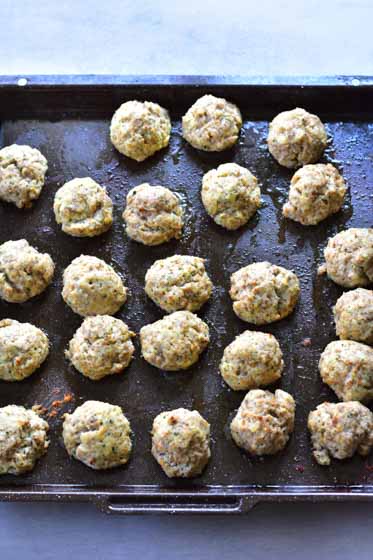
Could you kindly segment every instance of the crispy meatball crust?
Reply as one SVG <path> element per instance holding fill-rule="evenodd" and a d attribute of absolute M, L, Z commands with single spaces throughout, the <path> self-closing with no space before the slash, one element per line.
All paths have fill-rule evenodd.
<path fill-rule="evenodd" d="M 30 471 L 35 467 L 36 461 L 46 453 L 49 443 L 47 437 L 47 433 L 49 428 L 48 423 L 37 415 L 33 410 L 14 405 L 9 405 L 0 409 L 0 474 L 8 474 L 19 475 Z"/>
<path fill-rule="evenodd" d="M 164 259 L 158 260 L 150 267 L 145 276 L 145 291 L 150 298 L 162 309 L 169 313 L 180 310 L 197 311 L 210 297 L 212 290 L 212 284 L 205 270 L 204 260 L 198 257 L 182 255 L 175 255 Z"/>
<path fill-rule="evenodd" d="M 93 380 L 99 380 L 106 376 L 120 373 L 129 365 L 134 353 L 134 346 L 131 340 L 135 335 L 123 321 L 107 315 L 100 315 L 92 317 L 87 317 L 71 339 L 66 355 L 73 365 L 79 371 L 85 376 Z"/>
<path fill-rule="evenodd" d="M 49 352 L 49 340 L 45 333 L 40 329 L 29 323 L 21 323 L 15 320 L 8 319 L 0 320 L 0 379 L 7 381 L 20 381 L 31 375 L 34 371 L 40 367 L 47 357 Z"/>
<path fill-rule="evenodd" d="M 326 270 L 328 277 L 338 284 L 347 288 L 353 288 L 366 286 L 373 281 L 373 228 L 351 228 L 340 232 L 330 239 L 324 252 L 326 264 Z"/>
<path fill-rule="evenodd" d="M 125 222 L 127 235 L 132 239 L 145 245 L 154 246 L 167 242 L 174 238 L 178 240 L 181 236 L 183 225 L 183 211 L 178 196 L 168 189 L 162 186 L 152 186 L 147 183 L 144 183 L 130 190 L 127 196 L 126 207 L 123 214 L 123 218 Z"/>
<path fill-rule="evenodd" d="M 48 253 L 41 254 L 24 239 L 15 241 L 8 241 L 0 245 L 0 297 L 8 302 L 15 303 L 22 303 L 43 292 L 52 281 L 54 273 L 54 264 Z"/>
<path fill-rule="evenodd" d="M 283 449 L 287 443 L 294 428 L 295 408 L 295 403 L 293 397 L 289 394 L 281 390 L 276 390 L 274 394 L 260 389 L 255 389 L 248 392 L 241 404 L 230 426 L 233 439 L 237 445 L 253 455 L 270 455 L 275 454 Z"/>
<path fill-rule="evenodd" d="M 71 414 L 65 414 L 63 425 L 63 436 L 64 444 L 69 455 L 80 461 L 89 467 L 96 470 L 107 469 L 123 465 L 128 462 L 132 448 L 130 423 L 119 406 L 99 401 L 87 401 Z"/>
<path fill-rule="evenodd" d="M 260 189 L 256 178 L 249 170 L 234 163 L 221 164 L 217 169 L 212 169 L 205 174 L 202 181 L 202 189 L 201 194 L 203 204 L 207 212 L 217 224 L 224 227 L 229 230 L 234 230 L 244 225 L 254 214 L 260 206 L 261 202 L 260 195 Z"/>
<path fill-rule="evenodd" d="M 105 232 L 111 227 L 112 223 L 113 204 L 104 187 L 102 187 L 89 177 L 84 178 L 76 178 L 64 184 L 56 193 L 54 201 L 54 210 L 56 222 L 62 225 L 62 230 L 69 235 L 76 237 L 91 237 L 99 235 Z"/>
<path fill-rule="evenodd" d="M 140 331 L 140 338 L 142 350 L 142 354 L 145 360 L 155 367 L 168 371 L 174 371 L 186 369 L 193 365 L 198 360 L 201 353 L 207 346 L 209 342 L 209 330 L 207 324 L 202 321 L 199 317 L 188 311 L 177 311 L 151 324 L 144 326 Z"/>
<path fill-rule="evenodd" d="M 298 278 L 293 272 L 279 266 L 273 265 L 268 262 L 261 262 L 251 264 L 236 271 L 231 277 L 231 284 L 230 295 L 233 301 L 233 310 L 239 318 L 250 323 L 261 325 L 277 321 L 286 317 L 293 311 L 299 297 L 300 289 Z"/>
<path fill-rule="evenodd" d="M 82 316 L 105 315 L 114 315 L 126 301 L 127 291 L 119 275 L 115 272 L 113 268 L 102 260 L 92 256 L 82 255 L 79 257 L 75 258 L 65 270 L 63 276 L 63 287 L 62 296 L 64 300 L 74 312 Z"/>
<path fill-rule="evenodd" d="M 356 452 L 365 457 L 369 454 L 373 445 L 373 415 L 371 411 L 360 403 L 351 401 L 342 403 L 330 403 L 326 402 L 320 405 L 313 411 L 309 414 L 308 425 L 311 435 L 314 459 L 321 465 L 328 466 L 331 462 L 331 457 L 341 460 L 352 457 Z"/>
<path fill-rule="evenodd" d="M 205 151 L 215 151 L 219 152 L 229 148 L 237 142 L 242 123 L 242 119 L 240 111 L 235 105 L 222 98 L 218 98 L 212 95 L 205 95 L 196 101 L 182 118 L 182 127 L 184 139 L 192 146 L 197 149 Z"/>
<path fill-rule="evenodd" d="M 150 102 L 130 101 L 122 104 L 114 114 L 111 122 L 110 131 L 111 142 L 119 152 L 132 159 L 141 162 L 168 145 L 170 137 L 171 127 L 171 123 L 169 115 L 166 109 L 155 103 Z"/>
<path fill-rule="evenodd" d="M 272 156 L 276 159 L 279 164 L 288 168 L 296 168 L 308 164 L 317 162 L 327 145 L 327 135 L 324 126 L 318 117 L 300 108 L 297 108 L 292 110 L 283 112 L 277 115 L 272 121 L 269 126 L 269 132 L 267 141 L 269 150 Z"/>
<path fill-rule="evenodd" d="M 301 223 L 303 225 L 315 225 L 325 219 L 329 216 L 339 211 L 344 201 L 346 190 L 344 179 L 333 165 L 329 164 L 314 164 L 312 165 L 306 165 L 297 171 L 292 178 L 290 185 L 289 196 L 288 202 L 283 206 L 283 215 L 288 218 Z"/>
<path fill-rule="evenodd" d="M 348 339 L 369 344 L 373 344 L 373 291 L 362 288 L 357 289 L 344 293 L 337 301 L 334 310 L 334 317 L 336 325 L 336 332 L 340 339 Z"/>
<path fill-rule="evenodd" d="M 197 476 L 203 471 L 211 455 L 209 446 L 210 430 L 210 424 L 196 411 L 192 411 L 182 408 L 161 413 L 154 419 L 152 431 L 152 454 L 165 473 L 169 477 L 182 477 L 186 478 Z"/>
<path fill-rule="evenodd" d="M 233 342 L 226 347 L 220 365 L 220 371 L 223 378 L 230 387 L 235 390 L 248 390 L 271 384 L 280 379 L 284 365 L 282 352 L 277 340 L 273 335 L 265 333 L 251 331 L 247 330 L 235 338 Z"/>
<path fill-rule="evenodd" d="M 39 198 L 45 181 L 45 177 L 48 167 L 46 159 L 39 150 L 26 145 L 20 145 L 14 144 L 0 149 L 0 200 L 15 204 L 19 208 L 27 208 L 31 207 L 34 201 Z"/>

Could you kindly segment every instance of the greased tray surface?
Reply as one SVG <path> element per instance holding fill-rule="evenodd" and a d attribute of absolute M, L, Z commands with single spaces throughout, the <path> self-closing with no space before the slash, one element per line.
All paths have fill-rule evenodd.
<path fill-rule="evenodd" d="M 134 512 L 145 511 L 240 512 L 261 499 L 371 498 L 373 494 L 373 469 L 369 461 L 357 457 L 345 462 L 334 462 L 330 468 L 322 468 L 313 461 L 306 425 L 308 412 L 324 400 L 336 401 L 334 394 L 320 381 L 317 365 L 321 351 L 335 336 L 331 309 L 342 290 L 325 277 L 316 274 L 328 238 L 346 227 L 371 227 L 373 223 L 373 88 L 368 78 L 359 87 L 349 86 L 350 79 L 298 80 L 298 84 L 263 84 L 261 79 L 252 84 L 241 79 L 197 78 L 31 77 L 24 88 L 17 86 L 17 78 L 0 78 L 1 146 L 16 143 L 37 146 L 50 162 L 45 188 L 31 211 L 21 211 L 10 205 L 0 203 L 0 241 L 25 238 L 40 250 L 50 253 L 57 266 L 54 281 L 47 291 L 21 306 L 0 301 L 0 316 L 31 322 L 48 332 L 51 342 L 50 356 L 37 373 L 18 384 L 0 383 L 0 407 L 10 404 L 51 406 L 51 402 L 71 393 L 73 400 L 56 409 L 59 414 L 49 419 L 51 447 L 32 473 L 21 477 L 3 476 L 0 480 L 0 499 L 48 499 L 95 500 L 107 511 Z M 198 314 L 210 325 L 211 344 L 196 365 L 186 372 L 166 373 L 153 368 L 142 359 L 137 339 L 135 359 L 125 373 L 96 383 L 82 377 L 64 358 L 65 347 L 82 320 L 61 301 L 62 271 L 78 254 L 94 254 L 115 266 L 129 288 L 128 301 L 117 315 L 135 330 L 162 317 L 162 313 L 146 296 L 143 289 L 145 272 L 154 261 L 176 253 L 203 256 L 215 289 L 211 299 Z M 282 381 L 276 385 L 293 394 L 297 404 L 295 431 L 285 451 L 273 457 L 254 459 L 237 449 L 229 435 L 229 421 L 246 393 L 231 391 L 222 380 L 217 368 L 224 348 L 236 335 L 251 327 L 235 317 L 228 294 L 230 273 L 252 262 L 268 260 L 296 271 L 301 283 L 301 300 L 291 317 L 259 329 L 274 334 L 280 342 L 286 365 Z M 281 213 L 292 172 L 280 167 L 269 155 L 266 144 L 268 123 L 278 112 L 298 106 L 319 114 L 332 140 L 321 162 L 332 162 L 342 171 L 350 189 L 342 211 L 315 227 L 305 227 L 282 218 Z M 99 399 L 122 406 L 133 427 L 134 452 L 127 467 L 97 473 L 69 458 L 61 443 L 62 412 L 73 409 L 87 399 Z M 181 406 L 196 409 L 212 424 L 212 459 L 202 476 L 193 480 L 168 480 L 150 454 L 150 432 L 153 418 L 160 412 Z M 155 248 L 141 246 L 125 237 L 121 215 L 128 190 L 141 182 L 165 185 L 180 194 L 185 208 L 185 230 L 181 239 Z M 247 226 L 231 233 L 217 226 L 207 215 L 200 200 L 201 177 L 207 170 L 230 160 L 247 167 L 258 177 L 262 191 L 263 206 Z M 139 164 L 120 155 L 111 145 L 108 132 L 111 115 L 121 102 L 134 98 L 158 101 L 170 111 L 173 123 L 170 147 Z M 56 224 L 52 208 L 55 191 L 67 180 L 88 175 L 106 187 L 115 204 L 113 229 L 94 239 L 76 239 L 64 234 Z M 228 98 L 240 107 L 245 121 L 238 144 L 232 149 L 218 154 L 195 151 L 181 137 L 180 117 L 200 95 L 208 92 Z M 311 338 L 311 346 L 302 344 L 305 338 Z"/>

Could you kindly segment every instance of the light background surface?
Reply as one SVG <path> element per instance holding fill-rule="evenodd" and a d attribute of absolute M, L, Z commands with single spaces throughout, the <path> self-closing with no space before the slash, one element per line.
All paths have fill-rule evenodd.
<path fill-rule="evenodd" d="M 17 75 L 45 73 L 185 74 L 300 75 L 334 74 L 373 75 L 373 0 L 301 0 L 290 2 L 279 0 L 187 0 L 144 0 L 138 1 L 118 0 L 38 0 L 0 0 L 0 73 Z M 0 504 L 0 558 L 6 560 L 29 559 L 56 560 L 73 556 L 79 560 L 90 558 L 97 560 L 140 557 L 144 560 L 160 558 L 233 559 L 280 559 L 291 555 L 295 558 L 372 559 L 373 504 L 324 504 L 261 505 L 244 517 L 108 517 L 95 510 L 94 506 L 75 504 Z"/>

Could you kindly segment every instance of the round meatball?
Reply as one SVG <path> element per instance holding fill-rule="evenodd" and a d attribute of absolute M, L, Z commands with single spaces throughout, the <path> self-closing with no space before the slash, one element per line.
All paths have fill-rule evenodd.
<path fill-rule="evenodd" d="M 373 445 L 373 415 L 371 411 L 360 403 L 356 402 L 333 403 L 325 402 L 319 406 L 309 414 L 308 421 L 308 427 L 311 433 L 314 459 L 321 465 L 330 465 L 331 461 L 331 457 L 342 460 L 353 456 L 356 452 L 363 456 L 365 456 L 369 454 Z"/>
<path fill-rule="evenodd" d="M 344 201 L 346 190 L 344 179 L 333 165 L 329 164 L 315 164 L 311 165 L 306 165 L 297 171 L 291 179 L 288 202 L 283 207 L 283 215 L 288 218 L 301 223 L 303 225 L 315 225 L 325 219 L 329 216 L 339 211 Z"/>
<path fill-rule="evenodd" d="M 47 357 L 49 352 L 49 340 L 42 330 L 29 323 L 21 323 L 15 320 L 8 319 L 0 320 L 0 379 L 7 381 L 20 381 L 31 375 L 34 371 L 40 367 Z"/>
<path fill-rule="evenodd" d="M 104 187 L 102 187 L 89 177 L 85 178 L 76 178 L 66 183 L 57 191 L 54 201 L 54 211 L 56 220 L 58 224 L 62 224 L 62 230 L 69 235 L 76 237 L 91 237 L 99 235 L 105 232 L 111 227 L 112 223 L 113 204 Z"/>
<path fill-rule="evenodd" d="M 171 123 L 169 115 L 166 109 L 155 103 L 150 102 L 129 101 L 122 104 L 114 114 L 111 122 L 110 131 L 111 142 L 119 152 L 132 159 L 141 162 L 168 145 L 170 137 L 171 127 Z"/>
<path fill-rule="evenodd" d="M 63 425 L 63 440 L 68 454 L 93 469 L 99 470 L 111 468 L 126 464 L 129 459 L 132 447 L 130 423 L 119 406 L 99 401 L 87 401 L 71 414 L 65 414 Z"/>
<path fill-rule="evenodd" d="M 334 308 L 334 317 L 336 325 L 336 332 L 340 339 L 349 339 L 369 344 L 373 344 L 373 291 L 361 288 L 356 289 L 345 293 L 338 299 Z"/>
<path fill-rule="evenodd" d="M 238 107 L 224 99 L 216 97 L 212 95 L 205 95 L 196 101 L 182 118 L 182 131 L 184 139 L 192 146 L 197 149 L 210 152 L 213 151 L 219 152 L 229 148 L 237 142 L 242 123 L 242 118 Z"/>
<path fill-rule="evenodd" d="M 230 426 L 233 439 L 237 445 L 253 455 L 271 455 L 277 453 L 285 447 L 294 428 L 295 408 L 295 403 L 293 397 L 289 394 L 281 390 L 277 390 L 273 395 L 271 392 L 259 389 L 255 389 L 248 392 L 241 404 Z"/>
<path fill-rule="evenodd" d="M 63 276 L 63 287 L 62 296 L 64 300 L 74 312 L 82 316 L 105 315 L 114 315 L 126 301 L 127 291 L 119 275 L 115 272 L 113 268 L 102 260 L 93 256 L 80 255 L 82 256 L 75 258 L 65 270 Z"/>
<path fill-rule="evenodd" d="M 163 470 L 168 477 L 182 477 L 186 478 L 197 476 L 203 471 L 211 455 L 209 446 L 210 430 L 210 424 L 196 411 L 192 411 L 182 408 L 161 413 L 154 419 L 152 431 L 152 454 Z"/>
<path fill-rule="evenodd" d="M 93 380 L 99 380 L 106 376 L 122 372 L 129 364 L 132 358 L 134 351 L 134 346 L 130 338 L 136 335 L 129 330 L 128 326 L 123 321 L 107 315 L 99 316 L 87 317 L 71 339 L 66 355 L 70 360 L 76 369 L 86 376 Z"/>
<path fill-rule="evenodd" d="M 338 284 L 347 288 L 364 287 L 373 281 L 373 228 L 351 228 L 337 234 L 329 240 L 324 253 L 326 264 L 326 270 L 328 277 Z"/>
<path fill-rule="evenodd" d="M 144 183 L 130 190 L 127 196 L 126 207 L 123 214 L 123 218 L 125 222 L 127 235 L 132 239 L 145 245 L 152 246 L 159 245 L 169 241 L 174 238 L 179 239 L 183 228 L 183 211 L 178 196 L 165 187 L 159 186 L 152 186 L 147 183 Z"/>
<path fill-rule="evenodd" d="M 261 262 L 251 264 L 236 271 L 231 277 L 231 284 L 230 295 L 233 301 L 233 310 L 239 318 L 250 323 L 261 325 L 280 320 L 289 315 L 293 310 L 299 297 L 300 289 L 298 278 L 293 272 L 279 266 L 273 265 L 268 262 Z"/>
<path fill-rule="evenodd" d="M 202 201 L 207 212 L 214 220 L 217 224 L 231 230 L 237 229 L 245 224 L 254 214 L 261 204 L 260 191 L 256 177 L 247 169 L 234 163 L 221 164 L 217 169 L 212 169 L 204 175 L 202 183 Z"/>
<path fill-rule="evenodd" d="M 142 354 L 145 360 L 155 367 L 168 371 L 174 371 L 186 369 L 193 365 L 198 360 L 201 353 L 207 346 L 209 342 L 209 327 L 199 317 L 188 311 L 178 311 L 140 329 L 140 338 L 142 350 Z"/>
<path fill-rule="evenodd" d="M 0 245 L 0 297 L 8 302 L 15 303 L 22 303 L 43 292 L 52 281 L 54 273 L 54 264 L 49 254 L 39 252 L 24 239 L 14 241 L 8 241 Z"/>
<path fill-rule="evenodd" d="M 288 168 L 296 168 L 310 163 L 314 163 L 318 161 L 327 145 L 327 136 L 325 128 L 320 119 L 315 115 L 311 114 L 301 108 L 297 108 L 292 110 L 282 112 L 273 119 L 269 126 L 269 132 L 267 141 L 269 150 L 272 156 L 276 159 L 279 164 Z"/>
<path fill-rule="evenodd" d="M 8 474 L 19 475 L 31 471 L 34 467 L 38 459 L 45 454 L 49 444 L 47 437 L 47 433 L 49 428 L 48 423 L 37 415 L 33 410 L 24 408 L 23 406 L 9 405 L 0 409 L 0 474 Z"/>
<path fill-rule="evenodd" d="M 44 185 L 45 177 L 48 167 L 46 159 L 39 150 L 26 145 L 20 145 L 14 144 L 0 149 L 0 200 L 15 204 L 19 208 L 28 208 L 32 206 L 33 201 L 39 198 L 42 189 Z"/>
<path fill-rule="evenodd" d="M 206 272 L 203 259 L 198 257 L 182 255 L 175 255 L 165 259 L 157 260 L 148 270 L 145 277 L 145 290 L 148 296 L 161 308 L 169 313 L 180 310 L 197 311 L 209 298 L 212 291 L 212 284 Z"/>
<path fill-rule="evenodd" d="M 278 342 L 274 336 L 270 334 L 259 332 L 255 332 L 247 330 L 235 338 L 233 342 L 226 347 L 220 365 L 220 371 L 223 378 L 230 387 L 235 390 L 248 390 L 271 384 L 280 379 L 284 365 L 282 352 Z"/>
<path fill-rule="evenodd" d="M 324 382 L 329 385 L 341 400 L 346 401 L 354 400 L 363 402 L 367 402 L 373 399 L 373 349 L 368 346 L 358 342 L 347 340 L 330 342 L 321 355 L 319 366 L 320 374 Z"/>

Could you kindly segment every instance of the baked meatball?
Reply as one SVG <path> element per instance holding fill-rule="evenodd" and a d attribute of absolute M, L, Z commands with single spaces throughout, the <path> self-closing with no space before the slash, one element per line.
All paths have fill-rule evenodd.
<path fill-rule="evenodd" d="M 210 430 L 210 424 L 196 411 L 192 411 L 182 408 L 161 413 L 154 419 L 152 431 L 152 454 L 163 470 L 168 477 L 182 477 L 186 478 L 197 476 L 203 471 L 211 455 L 209 446 Z"/>
<path fill-rule="evenodd" d="M 224 227 L 229 230 L 234 230 L 244 225 L 254 214 L 261 204 L 260 191 L 256 177 L 247 169 L 234 163 L 221 164 L 217 169 L 212 169 L 204 175 L 202 182 L 202 201 L 207 212 L 217 224 Z"/>
<path fill-rule="evenodd" d="M 295 173 L 291 180 L 288 200 L 283 207 L 283 215 L 304 225 L 315 225 L 325 219 L 329 216 L 339 211 L 344 201 L 346 190 L 344 179 L 333 165 L 329 164 L 315 164 L 304 166 Z"/>
<path fill-rule="evenodd" d="M 328 277 L 338 284 L 347 288 L 364 287 L 373 281 L 373 228 L 351 228 L 340 232 L 330 239 L 324 252 L 326 264 L 326 270 Z"/>
<path fill-rule="evenodd" d="M 126 207 L 123 214 L 123 218 L 125 222 L 127 235 L 134 240 L 145 245 L 154 246 L 167 242 L 174 238 L 179 239 L 183 228 L 183 211 L 178 196 L 165 187 L 159 186 L 152 186 L 147 183 L 144 183 L 130 190 L 127 196 Z"/>
<path fill-rule="evenodd" d="M 49 428 L 48 423 L 37 415 L 33 410 L 24 408 L 23 406 L 9 405 L 0 409 L 0 474 L 10 474 L 19 475 L 31 471 L 34 467 L 38 459 L 45 454 L 49 444 L 47 437 L 47 433 Z"/>
<path fill-rule="evenodd" d="M 122 104 L 114 114 L 111 122 L 110 131 L 111 142 L 119 152 L 132 159 L 141 162 L 168 145 L 170 137 L 171 127 L 171 123 L 169 115 L 166 109 L 155 103 L 150 102 L 129 101 Z"/>
<path fill-rule="evenodd" d="M 109 375 L 120 373 L 128 366 L 132 358 L 134 351 L 134 346 L 130 338 L 136 335 L 129 330 L 128 326 L 123 321 L 107 315 L 98 315 L 100 316 L 87 317 L 71 339 L 66 355 L 70 360 L 76 369 L 86 376 L 93 380 L 98 380 Z"/>
<path fill-rule="evenodd" d="M 39 198 L 42 189 L 44 185 L 45 177 L 48 167 L 46 159 L 39 150 L 26 145 L 20 145 L 14 144 L 0 149 L 0 199 L 7 202 L 15 204 L 19 208 L 28 208 L 32 206 L 33 201 Z"/>
<path fill-rule="evenodd" d="M 54 201 L 54 212 L 57 223 L 62 225 L 62 230 L 69 235 L 76 237 L 91 237 L 99 235 L 105 232 L 111 227 L 112 223 L 113 204 L 104 187 L 102 187 L 89 177 L 84 178 L 76 178 L 64 184 L 56 193 Z"/>
<path fill-rule="evenodd" d="M 280 379 L 284 365 L 282 352 L 278 342 L 274 336 L 270 334 L 260 332 L 256 332 L 247 330 L 235 338 L 233 342 L 226 347 L 220 365 L 220 371 L 223 378 L 230 387 L 235 390 L 248 390 L 268 385 Z"/>
<path fill-rule="evenodd" d="M 233 439 L 237 445 L 253 455 L 271 455 L 277 453 L 285 447 L 294 428 L 295 408 L 295 403 L 293 397 L 289 394 L 281 390 L 276 390 L 274 394 L 270 392 L 259 389 L 255 389 L 248 392 L 241 404 L 230 426 Z"/>
<path fill-rule="evenodd" d="M 144 326 L 140 331 L 140 338 L 142 350 L 142 354 L 145 360 L 157 368 L 169 371 L 174 371 L 186 369 L 198 361 L 200 355 L 209 343 L 209 327 L 199 317 L 188 311 L 177 311 L 151 324 Z"/>
<path fill-rule="evenodd" d="M 373 445 L 373 415 L 371 411 L 359 402 L 350 401 L 352 402 L 336 403 L 338 404 L 326 402 L 320 405 L 308 415 L 308 427 L 311 433 L 314 459 L 321 465 L 330 465 L 331 461 L 331 457 L 342 460 L 353 456 L 356 452 L 363 456 L 368 455 Z"/>
<path fill-rule="evenodd" d="M 203 259 L 198 257 L 182 255 L 175 255 L 165 259 L 157 260 L 148 270 L 145 277 L 145 290 L 148 296 L 161 308 L 169 313 L 180 310 L 197 311 L 210 297 L 212 290 L 212 284 L 206 272 Z"/>
<path fill-rule="evenodd" d="M 216 97 L 212 95 L 205 95 L 196 101 L 182 118 L 182 131 L 184 139 L 192 146 L 197 149 L 210 152 L 213 151 L 219 152 L 229 148 L 237 142 L 242 123 L 242 118 L 238 107 L 224 99 Z"/>
<path fill-rule="evenodd" d="M 25 239 L 14 241 L 8 241 L 0 245 L 0 297 L 8 302 L 15 303 L 22 303 L 43 292 L 51 282 L 54 274 L 54 264 L 49 254 L 40 252 L 29 244 Z"/>
<path fill-rule="evenodd" d="M 65 270 L 63 276 L 63 287 L 62 296 L 64 300 L 74 312 L 82 316 L 103 315 L 114 315 L 126 301 L 127 291 L 119 275 L 115 272 L 113 268 L 102 260 L 93 256 L 82 255 L 79 257 L 75 258 Z"/>
<path fill-rule="evenodd" d="M 373 344 L 373 291 L 362 288 L 357 289 L 344 293 L 337 301 L 334 310 L 334 317 L 336 325 L 336 332 L 340 339 L 349 339 L 369 344 Z"/>
<path fill-rule="evenodd" d="M 0 379 L 7 381 L 19 381 L 31 375 L 34 371 L 40 367 L 47 357 L 49 352 L 49 339 L 43 331 L 31 324 L 27 323 L 21 323 L 15 320 L 8 319 L 0 320 Z"/>
<path fill-rule="evenodd" d="M 63 440 L 68 454 L 93 469 L 99 470 L 111 468 L 126 464 L 129 459 L 132 447 L 130 423 L 119 406 L 99 401 L 87 401 L 71 414 L 65 414 L 63 425 Z"/>
<path fill-rule="evenodd" d="M 346 401 L 357 400 L 355 401 L 367 402 L 373 399 L 373 349 L 368 346 L 358 342 L 347 340 L 330 342 L 321 355 L 319 366 L 320 374 L 324 382 L 329 385 L 341 400 Z"/>
<path fill-rule="evenodd" d="M 273 119 L 269 126 L 269 132 L 267 141 L 269 150 L 272 156 L 276 159 L 279 164 L 288 168 L 296 168 L 310 163 L 314 163 L 318 161 L 327 145 L 327 135 L 324 126 L 318 117 L 300 108 L 298 108 L 288 111 L 282 112 Z"/>
<path fill-rule="evenodd" d="M 279 266 L 273 265 L 268 262 L 261 262 L 251 264 L 236 271 L 231 277 L 231 284 L 230 295 L 233 301 L 233 310 L 239 318 L 250 323 L 261 325 L 280 320 L 289 315 L 293 310 L 299 297 L 300 289 L 298 278 L 293 272 Z"/>

